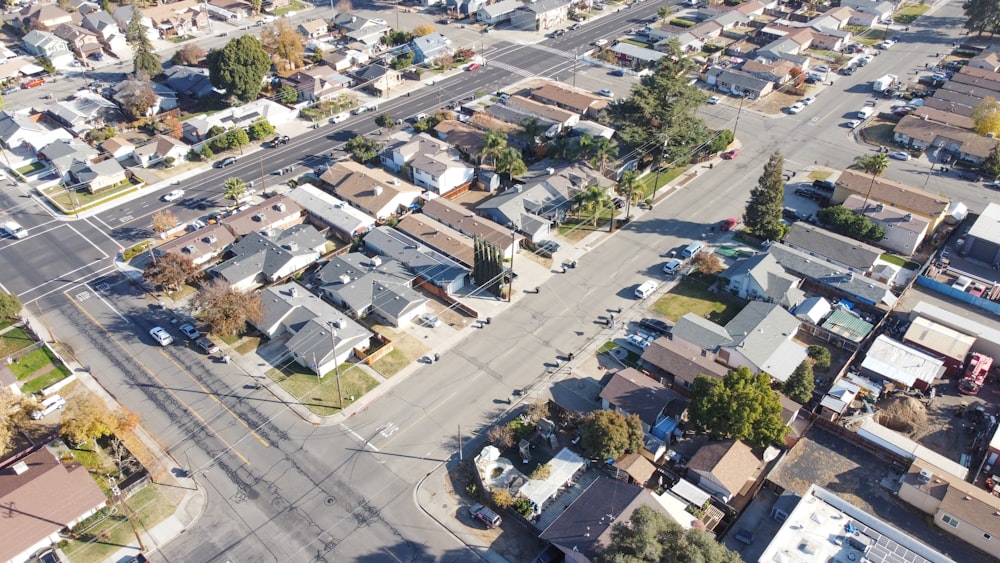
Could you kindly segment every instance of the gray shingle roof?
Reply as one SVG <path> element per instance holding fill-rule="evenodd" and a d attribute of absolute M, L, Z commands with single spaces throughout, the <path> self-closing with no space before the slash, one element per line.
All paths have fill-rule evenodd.
<path fill-rule="evenodd" d="M 783 240 L 784 244 L 804 251 L 819 257 L 824 257 L 832 261 L 855 269 L 862 272 L 867 272 L 882 253 L 880 249 L 822 228 L 799 221 L 794 224 Z"/>
<path fill-rule="evenodd" d="M 300 224 L 277 233 L 272 236 L 259 232 L 246 235 L 231 247 L 230 252 L 236 256 L 213 268 L 212 272 L 220 275 L 231 282 L 237 282 L 258 273 L 263 275 L 265 280 L 272 280 L 292 261 L 297 257 L 310 256 L 318 257 L 317 249 L 325 245 L 325 238 L 311 225 Z"/>
<path fill-rule="evenodd" d="M 887 285 L 872 279 L 858 275 L 848 275 L 844 268 L 779 243 L 772 243 L 769 248 L 768 253 L 773 255 L 780 265 L 787 271 L 839 291 L 850 297 L 871 304 L 883 303 L 891 304 L 897 301 Z"/>
<path fill-rule="evenodd" d="M 356 252 L 335 257 L 316 272 L 316 277 L 321 289 L 328 299 L 356 315 L 364 314 L 372 306 L 373 292 L 379 287 L 388 288 L 391 292 L 409 302 L 416 302 L 424 298 L 409 289 L 414 276 L 403 264 L 396 260 L 379 257 L 370 258 L 361 253 Z M 379 308 L 388 313 L 395 308 L 379 300 Z"/>
<path fill-rule="evenodd" d="M 364 243 L 366 247 L 378 253 L 398 260 L 423 278 L 439 286 L 446 286 L 467 275 L 469 270 L 461 265 L 440 253 L 428 248 L 406 234 L 386 226 L 382 226 L 374 229 L 365 236 Z"/>

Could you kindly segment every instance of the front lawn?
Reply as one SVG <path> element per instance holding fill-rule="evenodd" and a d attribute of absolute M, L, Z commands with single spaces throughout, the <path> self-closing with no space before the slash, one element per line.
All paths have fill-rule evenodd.
<path fill-rule="evenodd" d="M 642 185 L 643 199 L 650 197 L 654 192 L 660 190 L 664 186 L 679 177 L 685 171 L 685 167 L 675 167 L 660 172 L 658 175 L 655 171 L 648 174 L 641 178 Z"/>
<path fill-rule="evenodd" d="M 655 302 L 652 309 L 675 323 L 685 314 L 692 313 L 705 318 L 719 325 L 725 325 L 742 309 L 742 305 L 723 296 L 711 293 L 706 286 L 688 279 L 684 279 L 669 293 L 665 295 Z"/>
<path fill-rule="evenodd" d="M 80 524 L 73 531 L 76 539 L 68 541 L 62 549 L 66 556 L 74 563 L 95 563 L 106 560 L 123 546 L 134 545 L 135 539 L 132 529 L 119 506 L 103 509 Z M 135 523 L 139 530 L 147 530 L 166 519 L 174 513 L 177 506 L 161 493 L 157 484 L 149 484 L 126 500 L 137 521 Z"/>
<path fill-rule="evenodd" d="M 25 355 L 9 366 L 11 370 L 19 381 L 29 377 L 44 367 L 56 363 L 57 359 L 48 348 L 43 347 Z"/>
<path fill-rule="evenodd" d="M 336 370 L 332 371 L 319 380 L 316 375 L 294 362 L 289 362 L 284 366 L 270 370 L 267 375 L 314 413 L 321 416 L 329 416 L 340 411 Z M 353 363 L 340 364 L 340 385 L 343 395 L 343 407 L 348 406 L 369 391 L 377 387 L 378 382 Z"/>
<path fill-rule="evenodd" d="M 910 24 L 930 9 L 929 5 L 922 3 L 909 3 L 897 11 L 893 16 L 893 20 L 897 23 L 906 24 Z"/>
<path fill-rule="evenodd" d="M 26 176 L 45 168 L 45 164 L 39 161 L 36 161 L 16 170 L 20 174 L 23 176 Z"/>
<path fill-rule="evenodd" d="M 34 341 L 21 327 L 15 327 L 0 335 L 0 356 L 6 356 L 12 353 L 32 345 Z"/>
<path fill-rule="evenodd" d="M 69 369 L 62 365 L 58 365 L 49 372 L 30 380 L 21 387 L 22 394 L 32 394 L 37 393 L 63 379 L 70 375 Z"/>
<path fill-rule="evenodd" d="M 86 189 L 74 190 L 68 190 L 62 186 L 54 186 L 40 191 L 44 196 L 64 213 L 69 214 L 86 210 L 91 206 L 132 192 L 140 188 L 144 185 L 141 181 L 131 178 L 110 188 L 102 189 L 95 193 L 91 193 Z"/>

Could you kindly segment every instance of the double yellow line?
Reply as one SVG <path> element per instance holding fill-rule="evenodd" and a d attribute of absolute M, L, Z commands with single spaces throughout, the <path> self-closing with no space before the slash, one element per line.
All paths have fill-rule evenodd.
<path fill-rule="evenodd" d="M 105 332 L 111 341 L 115 343 L 132 361 L 136 365 L 146 372 L 164 391 L 168 393 L 183 406 L 230 450 L 245 464 L 250 465 L 249 460 L 238 450 L 210 426 L 204 417 L 182 399 L 175 392 L 165 385 L 161 379 L 141 361 L 125 347 L 121 345 L 111 332 L 82 306 L 75 298 L 65 291 L 65 296 L 95 325 Z M 218 404 L 236 420 L 248 430 L 250 434 L 266 447 L 270 444 L 264 439 L 243 420 L 222 402 L 215 394 L 210 391 L 189 372 L 161 348 L 159 352 L 189 378 L 193 382 L 209 397 Z"/>

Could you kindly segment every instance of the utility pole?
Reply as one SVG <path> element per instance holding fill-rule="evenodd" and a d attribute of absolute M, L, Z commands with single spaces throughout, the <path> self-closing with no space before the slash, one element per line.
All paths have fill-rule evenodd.
<path fill-rule="evenodd" d="M 514 256 L 516 253 L 516 230 L 512 230 L 512 242 L 511 246 L 512 250 L 511 256 L 509 286 L 508 284 L 507 302 L 511 302 L 512 291 L 513 291 L 512 287 L 514 274 L 513 268 L 514 262 Z"/>
<path fill-rule="evenodd" d="M 339 364 L 337 356 L 337 345 L 338 335 L 333 322 L 329 322 L 332 338 L 336 381 L 338 390 L 339 406 L 342 412 L 343 406 L 343 395 L 341 386 Z"/>
<path fill-rule="evenodd" d="M 124 513 L 131 527 L 139 546 L 140 551 L 146 551 L 146 549 L 135 525 L 134 518 L 134 514 L 128 506 L 123 497 L 120 490 L 116 484 L 116 480 L 112 477 L 108 477 L 110 485 L 110 490 L 116 502 L 118 502 L 122 507 Z"/>
<path fill-rule="evenodd" d="M 259 160 L 261 176 L 261 192 L 262 194 L 265 190 L 265 175 L 263 166 L 262 155 Z"/>
<path fill-rule="evenodd" d="M 462 439 L 461 426 L 459 423 L 458 428 L 458 442 L 459 446 L 458 451 L 460 459 L 460 461 L 463 461 L 463 448 Z"/>

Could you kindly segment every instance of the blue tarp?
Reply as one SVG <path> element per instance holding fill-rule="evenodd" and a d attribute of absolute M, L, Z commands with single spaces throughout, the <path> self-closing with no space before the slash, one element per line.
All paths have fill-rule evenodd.
<path fill-rule="evenodd" d="M 651 430 L 651 434 L 668 444 L 670 443 L 669 437 L 677 427 L 677 422 L 671 418 L 665 418 L 658 422 Z"/>

